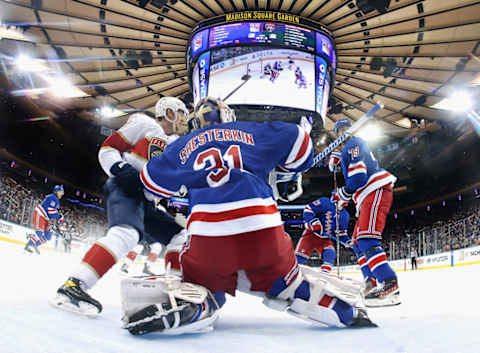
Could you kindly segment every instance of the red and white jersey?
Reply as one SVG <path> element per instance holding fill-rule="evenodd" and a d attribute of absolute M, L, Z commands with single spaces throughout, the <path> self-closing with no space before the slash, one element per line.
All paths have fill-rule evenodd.
<path fill-rule="evenodd" d="M 167 135 L 161 126 L 153 119 L 144 114 L 136 113 L 131 116 L 125 125 L 111 135 L 106 139 L 99 152 L 98 157 L 100 164 L 107 175 L 111 176 L 110 169 L 115 162 L 124 161 L 130 164 L 136 169 L 140 171 L 150 158 L 163 152 L 167 145 L 176 139 L 178 135 Z"/>

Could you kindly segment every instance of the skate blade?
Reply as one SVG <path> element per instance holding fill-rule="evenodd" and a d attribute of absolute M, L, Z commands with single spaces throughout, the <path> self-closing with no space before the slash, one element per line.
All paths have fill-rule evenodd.
<path fill-rule="evenodd" d="M 97 317 L 99 313 L 96 307 L 88 303 L 80 302 L 78 306 L 70 302 L 69 298 L 61 294 L 57 294 L 57 296 L 49 300 L 49 303 L 51 306 L 61 310 L 74 313 L 80 315 L 86 316 L 90 318 L 93 318 Z"/>
<path fill-rule="evenodd" d="M 395 297 L 379 299 L 365 299 L 365 303 L 366 307 L 370 308 L 385 307 L 396 306 L 401 304 L 400 298 L 396 295 Z"/>

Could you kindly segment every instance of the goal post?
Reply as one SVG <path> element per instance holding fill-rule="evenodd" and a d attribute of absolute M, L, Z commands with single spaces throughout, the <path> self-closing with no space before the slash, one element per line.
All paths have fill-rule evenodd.
<path fill-rule="evenodd" d="M 247 63 L 246 72 L 247 75 L 258 74 L 263 74 L 263 61 L 260 59 L 257 60 L 252 62 Z"/>

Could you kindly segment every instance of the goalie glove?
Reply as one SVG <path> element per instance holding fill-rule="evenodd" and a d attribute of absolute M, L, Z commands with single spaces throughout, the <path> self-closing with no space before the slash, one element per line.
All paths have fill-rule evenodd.
<path fill-rule="evenodd" d="M 338 210 L 345 208 L 343 207 L 347 207 L 353 195 L 345 191 L 345 187 L 341 187 L 343 188 L 337 188 L 332 196 L 332 197 L 331 201 L 335 203 Z"/>
<path fill-rule="evenodd" d="M 318 218 L 314 218 L 305 224 L 307 230 L 319 236 L 321 236 L 323 232 L 323 228 L 322 224 Z"/>
<path fill-rule="evenodd" d="M 114 163 L 110 169 L 111 175 L 115 176 L 115 180 L 117 184 L 122 190 L 126 194 L 129 196 L 136 196 L 139 194 L 138 192 L 142 187 L 138 171 L 132 166 L 128 163 L 122 161 Z"/>
<path fill-rule="evenodd" d="M 341 152 L 337 150 L 334 150 L 330 155 L 328 162 L 328 167 L 330 171 L 330 172 L 334 172 L 336 168 L 340 165 L 341 161 Z"/>

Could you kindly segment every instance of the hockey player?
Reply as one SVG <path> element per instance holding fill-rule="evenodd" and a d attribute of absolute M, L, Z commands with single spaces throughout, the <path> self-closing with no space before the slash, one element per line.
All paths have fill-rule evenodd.
<path fill-rule="evenodd" d="M 31 234 L 27 243 L 24 249 L 27 252 L 31 253 L 33 251 L 29 248 L 33 246 L 38 254 L 39 253 L 38 248 L 40 245 L 50 240 L 52 236 L 50 229 L 49 231 L 50 224 L 50 220 L 55 220 L 59 223 L 64 223 L 64 218 L 58 211 L 60 200 L 63 197 L 64 193 L 63 185 L 57 185 L 53 187 L 53 192 L 45 197 L 41 204 L 37 205 L 33 214 L 33 226 L 35 230 L 35 234 Z"/>
<path fill-rule="evenodd" d="M 304 319 L 334 326 L 374 326 L 368 318 L 364 310 L 356 308 L 337 296 L 336 286 L 317 277 L 322 274 L 311 269 L 301 270 L 298 266 L 291 241 L 284 231 L 272 188 L 266 182 L 269 173 L 279 165 L 283 181 L 288 174 L 293 179 L 297 174 L 311 167 L 313 163 L 313 146 L 309 135 L 300 126 L 282 122 L 257 123 L 253 122 L 235 122 L 235 114 L 227 105 L 218 100 L 208 98 L 201 101 L 195 110 L 195 117 L 188 122 L 194 132 L 178 139 L 160 156 L 150 161 L 142 170 L 141 177 L 146 191 L 157 197 L 169 197 L 179 192 L 188 190 L 190 206 L 187 227 L 191 235 L 180 256 L 184 283 L 167 276 L 147 281 L 151 285 L 144 290 L 145 300 L 135 290 L 141 283 L 124 282 L 122 289 L 125 327 L 133 334 L 142 334 L 153 331 L 168 333 L 190 332 L 211 326 L 225 300 L 224 292 L 234 295 L 237 289 L 263 296 L 265 304 Z M 311 276 L 305 277 L 302 271 L 310 271 Z"/>
<path fill-rule="evenodd" d="M 380 167 L 365 141 L 358 137 L 353 137 L 345 143 L 341 153 L 337 151 L 330 156 L 329 167 L 331 171 L 340 163 L 346 183 L 344 187 L 337 189 L 333 197 L 339 208 L 343 208 L 353 199 L 356 206 L 358 218 L 352 238 L 365 257 L 366 262 L 372 274 L 382 285 L 371 291 L 365 297 L 368 306 L 400 305 L 398 280 L 396 275 L 388 263 L 386 254 L 381 245 L 382 234 L 388 213 L 392 203 L 393 195 L 392 189 L 397 177 Z M 340 119 L 335 123 L 334 131 L 339 137 L 351 126 L 349 119 Z"/>
<path fill-rule="evenodd" d="M 306 78 L 300 70 L 300 75 L 298 80 L 298 84 L 297 88 L 307 88 L 307 82 Z M 297 82 L 297 79 L 296 80 Z"/>
<path fill-rule="evenodd" d="M 147 241 L 144 240 L 133 249 L 129 251 L 121 268 L 121 271 L 128 274 L 131 270 L 132 265 L 134 264 L 136 260 L 143 261 L 144 263 L 143 270 L 143 274 L 148 275 L 153 275 L 151 269 L 151 265 L 154 264 L 162 250 L 162 245 L 157 242 L 150 245 Z"/>
<path fill-rule="evenodd" d="M 188 110 L 183 102 L 173 97 L 163 97 L 156 103 L 156 120 L 139 113 L 133 114 L 124 126 L 107 138 L 98 154 L 99 161 L 106 174 L 110 177 L 104 186 L 109 227 L 105 237 L 99 239 L 86 253 L 81 263 L 57 292 L 57 296 L 51 302 L 55 307 L 78 313 L 93 316 L 101 312 L 103 306 L 86 292 L 120 259 L 124 257 L 139 241 L 147 235 L 163 244 L 167 244 L 175 237 L 185 237 L 185 232 L 170 215 L 157 209 L 153 203 L 145 199 L 139 177 L 139 172 L 149 159 L 161 154 L 169 143 L 187 130 L 187 122 Z"/>
<path fill-rule="evenodd" d="M 343 209 L 339 212 L 338 219 L 338 230 L 336 229 L 337 225 L 335 204 L 327 197 L 322 197 L 305 206 L 303 213 L 303 219 L 305 226 L 305 230 L 296 246 L 296 256 L 298 263 L 302 264 L 306 263 L 313 251 L 316 250 L 323 260 L 323 264 L 321 266 L 321 270 L 328 273 L 331 271 L 336 258 L 336 252 L 333 243 L 331 239 L 339 237 L 341 242 L 346 243 L 349 239 L 347 234 L 349 217 L 347 210 Z"/>
<path fill-rule="evenodd" d="M 295 71 L 295 84 L 299 84 L 298 83 L 303 75 L 302 71 L 301 71 L 300 67 L 297 66 L 296 70 Z"/>
<path fill-rule="evenodd" d="M 290 57 L 292 56 L 288 56 L 288 70 L 293 71 L 294 65 L 295 67 L 295 63 L 294 60 Z"/>
<path fill-rule="evenodd" d="M 268 77 L 271 73 L 272 68 L 270 63 L 268 63 L 264 66 L 264 70 L 263 75 L 266 76 L 268 75 Z"/>

